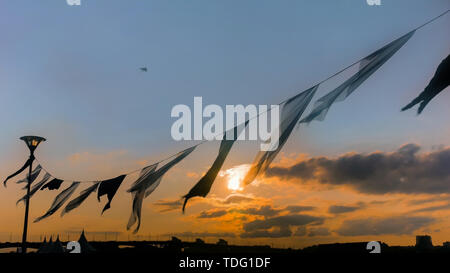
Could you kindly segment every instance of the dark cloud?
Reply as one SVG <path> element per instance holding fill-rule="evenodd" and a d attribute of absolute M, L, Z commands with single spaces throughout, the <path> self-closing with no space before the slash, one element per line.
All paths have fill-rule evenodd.
<path fill-rule="evenodd" d="M 181 210 L 181 208 L 182 204 L 180 199 L 178 200 L 158 200 L 157 202 L 153 203 L 156 206 L 160 207 L 159 212 L 167 212 L 177 210 Z"/>
<path fill-rule="evenodd" d="M 284 209 L 292 213 L 297 213 L 305 211 L 311 211 L 315 209 L 315 207 L 311 206 L 303 206 L 295 205 L 292 205 L 288 206 Z"/>
<path fill-rule="evenodd" d="M 429 197 L 418 199 L 412 200 L 407 203 L 410 205 L 418 205 L 435 202 L 441 201 L 445 201 L 450 200 L 450 196 L 446 194 L 442 194 L 444 195 L 437 195 Z"/>
<path fill-rule="evenodd" d="M 434 222 L 434 219 L 429 217 L 407 216 L 397 216 L 399 217 L 377 218 L 357 219 L 344 221 L 340 227 L 336 232 L 340 235 L 347 236 L 381 235 L 386 234 L 396 235 L 409 234 Z"/>
<path fill-rule="evenodd" d="M 215 205 L 225 205 L 236 204 L 240 203 L 251 202 L 255 200 L 253 197 L 241 194 L 231 194 L 224 199 L 218 198 L 212 198 L 204 199 L 210 201 Z M 181 198 L 176 200 L 159 200 L 152 204 L 158 207 L 159 207 L 159 212 L 168 212 L 172 211 L 181 210 L 182 204 Z M 208 217 L 204 217 L 202 218 L 206 218 Z"/>
<path fill-rule="evenodd" d="M 240 235 L 241 238 L 276 238 L 287 237 L 291 236 L 292 233 L 289 227 L 278 227 L 272 230 L 257 230 L 245 232 Z"/>
<path fill-rule="evenodd" d="M 331 205 L 333 206 L 329 206 L 328 211 L 330 213 L 335 214 L 339 214 L 351 212 L 361 209 L 361 206 L 349 206 Z"/>
<path fill-rule="evenodd" d="M 245 209 L 235 210 L 236 211 L 243 214 L 256 215 L 268 217 L 276 215 L 281 211 L 283 210 L 279 209 L 275 209 L 271 206 L 269 205 L 265 205 L 258 208 L 249 208 Z"/>
<path fill-rule="evenodd" d="M 229 232 L 183 232 L 179 233 L 169 233 L 163 234 L 163 236 L 167 236 L 184 237 L 200 237 L 198 238 L 207 237 L 218 237 L 216 238 L 227 237 L 232 238 L 236 237 L 236 234 Z"/>
<path fill-rule="evenodd" d="M 321 236 L 326 236 L 331 235 L 331 233 L 328 228 L 323 227 L 319 227 L 315 228 L 316 227 L 309 227 L 307 230 L 306 226 L 301 226 L 297 228 L 293 235 L 293 236 L 302 237 L 306 236 L 310 237 Z"/>
<path fill-rule="evenodd" d="M 212 211 L 204 211 L 200 213 L 201 214 L 196 217 L 198 218 L 215 218 L 220 217 L 226 214 L 227 214 L 227 210 L 214 210 Z"/>
<path fill-rule="evenodd" d="M 294 214 L 305 211 L 310 211 L 315 209 L 315 207 L 309 206 L 301 206 L 293 205 L 282 208 L 275 208 L 270 205 L 265 205 L 258 207 L 252 207 L 240 209 L 231 208 L 229 209 L 221 209 L 207 210 L 200 213 L 196 218 L 217 218 L 225 215 L 228 213 L 236 213 L 255 216 L 272 217 L 278 215 L 282 213 Z"/>
<path fill-rule="evenodd" d="M 355 153 L 342 155 L 336 158 L 319 157 L 301 161 L 290 167 L 271 167 L 267 173 L 267 177 L 278 177 L 282 179 L 289 179 L 296 182 L 317 181 L 322 184 L 333 185 L 350 185 L 359 192 L 375 194 L 396 193 L 428 193 L 432 194 L 441 193 L 450 193 L 450 151 L 450 147 L 428 153 L 419 154 L 420 147 L 415 144 L 408 144 L 391 153 L 376 152 L 369 154 L 359 154 Z"/>
<path fill-rule="evenodd" d="M 377 200 L 369 202 L 369 204 L 374 205 L 382 205 L 386 204 L 390 202 L 394 202 L 397 200 L 387 200 L 383 201 L 379 200 Z"/>
<path fill-rule="evenodd" d="M 307 235 L 307 231 L 306 226 L 299 226 L 296 230 L 293 235 L 294 236 L 302 237 Z"/>
<path fill-rule="evenodd" d="M 273 217 L 262 220 L 256 220 L 248 222 L 243 225 L 244 233 L 241 234 L 241 237 L 251 238 L 262 237 L 287 237 L 292 235 L 291 227 L 296 227 L 303 226 L 314 223 L 322 223 L 325 218 L 313 216 L 298 214 L 294 214 L 290 215 L 285 215 Z"/>
<path fill-rule="evenodd" d="M 197 217 L 198 218 L 217 218 L 225 215 L 228 213 L 237 212 L 235 213 L 250 215 L 261 216 L 268 217 L 276 215 L 283 210 L 281 209 L 276 209 L 269 205 L 265 205 L 263 206 L 257 207 L 253 207 L 242 209 L 217 209 L 204 211 L 200 213 Z"/>
<path fill-rule="evenodd" d="M 322 227 L 318 227 L 320 228 L 309 228 L 308 231 L 307 236 L 309 237 L 322 236 L 326 236 L 331 235 L 330 230 L 329 232 L 328 228 Z"/>
<path fill-rule="evenodd" d="M 445 204 L 443 205 L 439 205 L 433 206 L 417 209 L 411 212 L 417 213 L 424 212 L 430 212 L 444 210 L 449 210 L 450 208 L 450 204 Z"/>
<path fill-rule="evenodd" d="M 305 211 L 310 211 L 315 209 L 315 207 L 311 206 L 309 206 L 291 205 L 283 208 L 273 208 L 273 207 L 269 205 L 265 205 L 258 208 L 252 208 L 237 210 L 235 211 L 242 213 L 252 215 L 257 215 L 267 217 L 278 215 L 281 213 L 286 212 L 290 214 L 294 214 Z"/>

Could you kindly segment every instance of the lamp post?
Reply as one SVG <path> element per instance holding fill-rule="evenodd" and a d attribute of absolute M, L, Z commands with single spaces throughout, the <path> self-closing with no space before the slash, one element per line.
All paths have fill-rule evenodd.
<path fill-rule="evenodd" d="M 29 168 L 27 186 L 27 193 L 25 201 L 26 201 L 24 224 L 22 240 L 22 253 L 26 253 L 27 251 L 27 247 L 26 242 L 27 238 L 28 218 L 29 210 L 30 198 L 29 198 L 31 182 L 32 162 L 33 162 L 35 158 L 34 156 L 34 152 L 37 147 L 40 143 L 41 142 L 46 140 L 47 139 L 37 136 L 24 136 L 20 138 L 20 139 L 24 141 L 28 147 L 30 151 L 30 155 L 29 159 L 31 160 L 31 165 L 30 163 Z"/>

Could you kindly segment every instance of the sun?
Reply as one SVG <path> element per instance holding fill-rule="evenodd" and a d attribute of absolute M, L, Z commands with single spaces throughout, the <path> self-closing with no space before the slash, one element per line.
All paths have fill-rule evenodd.
<path fill-rule="evenodd" d="M 242 191 L 243 189 L 241 183 L 245 176 L 249 168 L 249 165 L 245 164 L 243 165 L 239 165 L 231 168 L 224 171 L 221 171 L 220 174 L 221 177 L 225 177 L 227 180 L 227 186 L 229 190 L 234 191 Z"/>
<path fill-rule="evenodd" d="M 228 186 L 227 184 L 229 190 L 235 191 L 242 190 L 240 183 L 243 178 L 239 173 L 233 173 L 235 174 L 231 174 L 228 179 Z"/>

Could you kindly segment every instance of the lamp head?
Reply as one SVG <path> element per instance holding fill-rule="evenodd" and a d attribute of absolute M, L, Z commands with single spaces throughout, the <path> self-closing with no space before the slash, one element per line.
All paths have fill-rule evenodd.
<path fill-rule="evenodd" d="M 35 152 L 34 151 L 41 142 L 46 140 L 45 138 L 37 136 L 24 136 L 19 139 L 23 140 L 25 142 L 30 150 L 31 153 Z"/>

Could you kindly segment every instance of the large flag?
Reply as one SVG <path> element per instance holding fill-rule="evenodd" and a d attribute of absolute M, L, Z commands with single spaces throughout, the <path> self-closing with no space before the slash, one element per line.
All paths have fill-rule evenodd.
<path fill-rule="evenodd" d="M 135 229 L 134 234 L 139 230 L 141 221 L 140 220 L 141 216 L 141 212 L 143 200 L 145 196 L 146 189 L 156 182 L 149 180 L 150 176 L 155 170 L 158 164 L 154 164 L 141 170 L 139 178 L 134 182 L 132 186 L 128 191 L 132 193 L 132 197 L 133 201 L 132 206 L 132 212 L 129 219 L 127 226 L 128 231 L 137 221 L 138 223 Z"/>
<path fill-rule="evenodd" d="M 138 179 L 134 182 L 133 183 L 131 187 L 127 192 L 131 192 L 136 191 L 142 188 L 145 188 L 149 186 L 149 183 L 153 183 L 153 181 L 149 181 L 150 176 L 156 169 L 158 165 L 158 163 L 151 165 L 144 168 L 141 171 Z"/>
<path fill-rule="evenodd" d="M 152 193 L 157 187 L 160 183 L 164 174 L 195 150 L 197 145 L 180 152 L 176 155 L 174 159 L 164 165 L 155 171 L 157 164 L 148 167 L 145 171 L 141 171 L 141 175 L 128 191 L 132 193 L 133 197 L 133 209 L 126 229 L 130 229 L 137 221 L 137 225 L 134 231 L 135 234 L 139 230 L 141 221 L 141 211 L 143 199 Z"/>
<path fill-rule="evenodd" d="M 63 210 L 61 214 L 61 216 L 62 216 L 67 213 L 76 208 L 92 193 L 96 191 L 100 182 L 94 182 L 91 186 L 81 192 L 79 196 L 70 201 Z"/>
<path fill-rule="evenodd" d="M 32 154 L 30 157 L 19 170 L 9 176 L 5 179 L 3 183 L 6 188 L 6 182 L 10 179 L 16 176 L 26 169 L 28 167 L 31 165 L 35 158 Z"/>
<path fill-rule="evenodd" d="M 125 175 L 120 175 L 118 177 L 106 180 L 100 182 L 97 193 L 97 198 L 100 203 L 100 197 L 104 195 L 107 195 L 108 202 L 107 202 L 102 211 L 103 215 L 104 211 L 110 208 L 112 200 L 121 184 L 125 178 L 127 176 Z"/>
<path fill-rule="evenodd" d="M 76 189 L 79 186 L 80 182 L 73 182 L 68 188 L 64 189 L 61 193 L 56 196 L 51 206 L 47 212 L 43 215 L 35 219 L 34 222 L 38 222 L 47 217 L 50 216 L 56 212 L 70 197 Z"/>
<path fill-rule="evenodd" d="M 260 151 L 257 155 L 249 170 L 244 178 L 242 183 L 246 185 L 250 184 L 260 174 L 264 173 L 286 142 L 298 122 L 300 118 L 312 99 L 318 87 L 319 86 L 315 86 L 291 98 L 281 105 L 282 107 L 280 121 L 280 127 L 279 129 L 280 135 L 277 142 L 273 142 L 276 148 L 268 151 Z"/>
<path fill-rule="evenodd" d="M 31 176 L 28 176 L 27 174 L 26 178 L 20 180 L 15 183 L 28 183 L 28 182 L 32 183 L 39 175 L 42 169 L 41 165 L 40 164 L 31 172 Z"/>
<path fill-rule="evenodd" d="M 194 186 L 187 194 L 182 197 L 185 198 L 183 205 L 182 210 L 184 212 L 187 201 L 191 198 L 196 196 L 205 197 L 209 192 L 218 174 L 224 163 L 226 158 L 232 147 L 234 143 L 245 128 L 248 124 L 248 119 L 244 124 L 238 125 L 230 130 L 234 130 L 233 136 L 234 138 L 230 140 L 227 137 L 227 132 L 225 132 L 219 150 L 219 152 L 214 162 L 211 167 L 206 173 Z"/>
<path fill-rule="evenodd" d="M 60 187 L 63 181 L 63 180 L 55 178 L 53 179 L 42 187 L 41 190 L 48 188 L 48 190 L 58 190 Z"/>
<path fill-rule="evenodd" d="M 43 185 L 45 183 L 51 178 L 51 175 L 48 173 L 46 173 L 42 179 L 42 180 L 37 183 L 33 185 L 30 191 L 29 198 L 31 198 Z M 24 196 L 16 202 L 16 205 L 22 201 L 26 201 L 25 200 L 27 196 L 27 195 Z M 27 186 L 26 186 L 22 189 L 26 189 Z"/>
<path fill-rule="evenodd" d="M 415 105 L 420 103 L 417 114 L 420 114 L 428 103 L 436 96 L 446 88 L 450 85 L 450 55 L 448 55 L 439 65 L 433 77 L 425 88 L 423 92 L 410 103 L 403 108 L 402 107 L 402 112 L 414 106 Z"/>
<path fill-rule="evenodd" d="M 335 89 L 316 101 L 314 109 L 312 110 L 310 114 L 300 121 L 302 123 L 308 123 L 314 120 L 323 120 L 331 106 L 336 102 L 341 101 L 345 99 L 388 60 L 411 38 L 415 31 L 412 31 L 407 34 L 392 42 L 371 54 L 359 62 L 359 71 Z"/>

